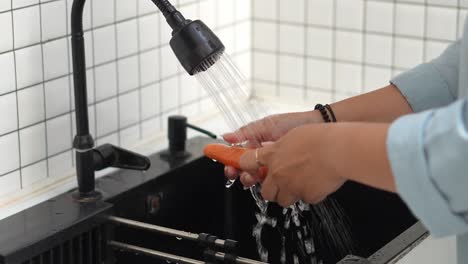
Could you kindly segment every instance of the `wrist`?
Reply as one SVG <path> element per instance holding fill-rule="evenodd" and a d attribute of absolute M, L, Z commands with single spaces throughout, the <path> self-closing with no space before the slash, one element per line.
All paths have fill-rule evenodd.
<path fill-rule="evenodd" d="M 319 148 L 322 152 L 321 158 L 320 162 L 324 165 L 328 172 L 335 177 L 344 180 L 349 180 L 346 176 L 346 169 L 343 168 L 343 162 L 342 158 L 349 156 L 341 152 L 348 150 L 346 137 L 344 137 L 342 132 L 341 125 L 324 125 L 322 129 L 320 142 Z"/>
<path fill-rule="evenodd" d="M 314 111 L 309 111 L 304 113 L 304 119 L 306 120 L 305 124 L 310 124 L 325 123 L 321 113 L 317 110 L 312 110 Z"/>

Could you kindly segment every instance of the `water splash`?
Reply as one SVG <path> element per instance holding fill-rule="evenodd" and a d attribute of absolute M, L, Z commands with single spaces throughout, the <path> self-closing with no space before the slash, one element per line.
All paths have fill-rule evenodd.
<path fill-rule="evenodd" d="M 288 208 L 284 208 L 274 216 L 268 216 L 269 208 L 273 206 L 263 199 L 261 195 L 261 186 L 257 184 L 249 190 L 258 208 L 257 219 L 257 224 L 253 227 L 252 234 L 255 239 L 259 256 L 262 261 L 268 262 L 270 255 L 266 246 L 262 242 L 262 234 L 267 226 L 279 230 L 281 236 L 281 251 L 279 257 L 281 263 L 324 263 L 317 255 L 316 240 L 331 248 L 336 249 L 337 254 L 345 255 L 352 250 L 352 241 L 348 231 L 342 219 L 345 219 L 340 207 L 332 198 L 318 205 L 312 206 L 301 201 Z M 269 115 L 265 105 L 258 102 L 247 85 L 245 79 L 228 55 L 222 55 L 214 65 L 205 71 L 195 75 L 204 89 L 208 92 L 225 119 L 232 132 L 247 124 Z M 262 142 L 257 142 L 254 137 L 259 131 L 254 128 L 250 127 L 237 136 L 239 141 L 245 143 L 245 138 L 251 138 L 248 145 L 260 146 Z M 274 127 L 274 122 L 267 118 L 262 124 L 267 129 Z M 226 188 L 232 187 L 235 181 L 226 181 Z"/>

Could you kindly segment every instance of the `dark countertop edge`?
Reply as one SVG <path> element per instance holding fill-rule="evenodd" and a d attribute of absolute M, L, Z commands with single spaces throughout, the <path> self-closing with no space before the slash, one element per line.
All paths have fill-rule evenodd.
<path fill-rule="evenodd" d="M 368 258 L 369 262 L 373 264 L 385 264 L 396 263 L 400 260 L 416 247 L 429 236 L 429 232 L 423 225 L 420 221 L 418 221 L 394 239 L 380 249 Z"/>

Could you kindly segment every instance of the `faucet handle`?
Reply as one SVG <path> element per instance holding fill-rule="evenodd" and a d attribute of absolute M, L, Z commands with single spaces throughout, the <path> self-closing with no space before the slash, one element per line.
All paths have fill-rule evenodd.
<path fill-rule="evenodd" d="M 149 169 L 151 163 L 148 157 L 139 154 L 116 146 L 109 144 L 104 144 L 104 145 L 97 147 L 93 150 L 94 162 L 95 170 L 101 170 L 110 167 L 112 167 L 133 170 L 138 170 L 145 171 Z"/>

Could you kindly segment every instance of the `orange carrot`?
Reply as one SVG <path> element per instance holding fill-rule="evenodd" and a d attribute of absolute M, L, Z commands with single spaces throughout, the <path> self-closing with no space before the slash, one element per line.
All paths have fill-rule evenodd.
<path fill-rule="evenodd" d="M 246 148 L 238 147 L 233 147 L 221 144 L 207 144 L 204 149 L 204 155 L 209 158 L 221 163 L 227 166 L 233 167 L 237 169 L 241 169 L 239 162 L 241 157 L 247 150 Z M 258 174 L 263 180 L 267 176 L 268 170 L 265 166 L 258 169 Z"/>
<path fill-rule="evenodd" d="M 204 149 L 204 153 L 207 157 L 215 160 L 225 165 L 233 167 L 240 170 L 240 166 L 239 162 L 242 155 L 246 152 L 246 148 L 236 147 L 231 147 L 226 145 L 220 144 L 208 144 Z"/>

